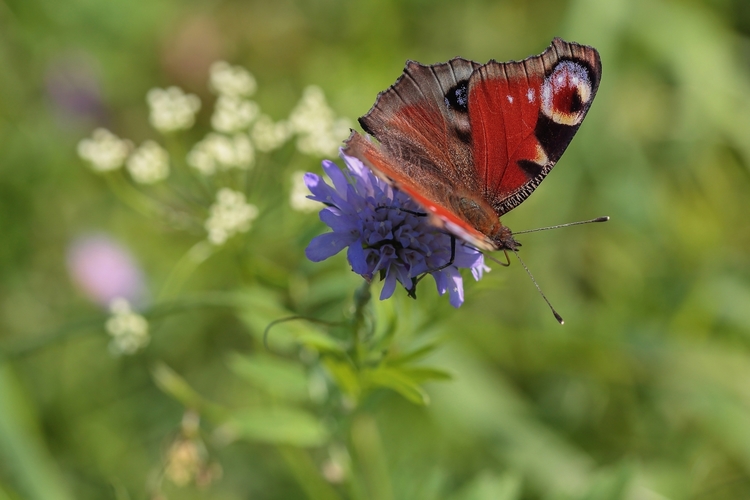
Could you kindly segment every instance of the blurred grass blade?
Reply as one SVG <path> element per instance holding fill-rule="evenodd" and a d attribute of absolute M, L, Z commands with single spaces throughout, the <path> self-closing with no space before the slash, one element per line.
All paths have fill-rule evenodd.
<path fill-rule="evenodd" d="M 236 412 L 231 416 L 232 425 L 238 436 L 250 440 L 275 444 L 285 444 L 302 447 L 311 447 L 320 446 L 326 443 L 329 437 L 328 432 L 318 418 L 305 410 L 289 407 L 277 407 L 273 408 L 260 408 Z"/>
<path fill-rule="evenodd" d="M 333 487 L 324 480 L 309 455 L 303 450 L 289 446 L 281 446 L 277 449 L 287 463 L 299 484 L 311 500 L 338 500 L 341 498 L 333 488 Z"/>
<path fill-rule="evenodd" d="M 364 484 L 367 491 L 369 500 L 393 500 L 393 493 L 387 461 L 375 419 L 368 415 L 363 414 L 356 417 L 352 424 L 351 435 L 352 443 L 357 462 L 356 469 Z"/>
<path fill-rule="evenodd" d="M 164 363 L 157 363 L 152 369 L 152 376 L 156 384 L 161 390 L 175 399 L 186 407 L 208 416 L 216 421 L 220 421 L 226 418 L 227 410 L 220 406 L 205 399 L 199 394 L 177 373 Z"/>
<path fill-rule="evenodd" d="M 43 442 L 40 431 L 36 424 L 37 419 L 23 393 L 9 365 L 2 362 L 0 366 L 0 460 L 3 470 L 13 482 L 16 489 L 28 500 L 73 500 L 53 459 Z"/>
<path fill-rule="evenodd" d="M 517 500 L 521 498 L 522 488 L 522 483 L 521 478 L 518 474 L 508 473 L 499 476 L 489 471 L 485 471 L 477 475 L 453 500 Z"/>

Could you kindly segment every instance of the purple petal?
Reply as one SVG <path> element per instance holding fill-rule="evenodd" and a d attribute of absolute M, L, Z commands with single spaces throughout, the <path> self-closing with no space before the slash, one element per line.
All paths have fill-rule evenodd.
<path fill-rule="evenodd" d="M 364 249 L 358 241 L 349 246 L 347 257 L 353 271 L 358 274 L 363 275 L 369 275 L 372 271 L 368 265 Z"/>
<path fill-rule="evenodd" d="M 331 180 L 334 188 L 338 194 L 342 196 L 346 194 L 349 183 L 343 171 L 334 163 L 328 160 L 322 162 L 323 169 Z"/>
<path fill-rule="evenodd" d="M 464 301 L 463 280 L 458 270 L 453 267 L 447 267 L 444 271 L 448 276 L 449 280 L 448 287 L 448 291 L 451 305 L 456 308 L 460 307 Z"/>
<path fill-rule="evenodd" d="M 341 233 L 329 232 L 315 237 L 311 241 L 307 248 L 305 249 L 305 253 L 308 259 L 314 262 L 319 262 L 328 258 L 336 254 L 357 239 L 355 235 Z"/>
<path fill-rule="evenodd" d="M 394 293 L 397 281 L 396 278 L 395 273 L 391 272 L 391 269 L 389 268 L 386 274 L 384 282 L 383 288 L 380 295 L 380 300 L 384 300 L 390 298 Z"/>
<path fill-rule="evenodd" d="M 320 211 L 319 218 L 335 232 L 342 232 L 340 233 L 350 232 L 357 233 L 357 221 L 351 217 L 342 214 L 341 211 L 334 207 L 330 207 Z"/>

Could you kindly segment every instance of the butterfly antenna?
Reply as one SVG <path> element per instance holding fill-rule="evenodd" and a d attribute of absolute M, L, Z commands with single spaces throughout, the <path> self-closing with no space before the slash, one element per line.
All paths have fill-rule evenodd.
<path fill-rule="evenodd" d="M 532 281 L 540 294 L 549 307 L 555 317 L 560 324 L 564 324 L 564 320 L 554 308 L 546 296 L 541 289 L 528 268 L 521 258 L 517 251 L 513 249 L 513 251 L 521 264 L 526 271 Z"/>
<path fill-rule="evenodd" d="M 602 216 L 604 217 L 599 217 L 589 220 L 573 222 L 552 226 L 534 229 L 521 231 L 513 232 L 513 235 L 535 232 L 548 230 L 566 227 L 585 224 L 601 222 L 605 222 L 610 220 L 610 216 Z"/>

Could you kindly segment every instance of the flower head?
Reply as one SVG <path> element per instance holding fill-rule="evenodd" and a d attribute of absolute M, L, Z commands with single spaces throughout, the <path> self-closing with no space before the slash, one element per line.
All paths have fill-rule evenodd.
<path fill-rule="evenodd" d="M 142 316 L 132 311 L 130 304 L 125 298 L 117 298 L 111 302 L 110 306 L 111 316 L 107 321 L 105 326 L 107 331 L 112 338 L 110 345 L 110 350 L 115 354 L 132 354 L 148 344 L 150 340 L 148 325 L 147 320 Z"/>
<path fill-rule="evenodd" d="M 169 174 L 169 157 L 167 151 L 154 141 L 148 140 L 143 143 L 127 160 L 126 166 L 132 178 L 137 182 L 143 184 L 152 184 L 158 182 L 167 178 Z"/>
<path fill-rule="evenodd" d="M 130 151 L 132 145 L 129 141 L 121 139 L 106 129 L 102 128 L 98 128 L 93 131 L 91 138 L 82 140 L 78 143 L 77 150 L 80 157 L 90 163 L 93 170 L 101 172 L 109 171 L 117 169 L 122 166 Z"/>
<path fill-rule="evenodd" d="M 347 256 L 353 271 L 370 280 L 378 271 L 383 275 L 385 282 L 380 296 L 381 300 L 388 298 L 394 293 L 397 281 L 401 283 L 412 296 L 419 276 L 428 273 L 435 279 L 438 291 L 442 295 L 448 292 L 451 305 L 458 307 L 464 302 L 463 281 L 458 268 L 469 268 L 477 281 L 487 269 L 482 254 L 475 248 L 460 241 L 455 241 L 455 255 L 451 264 L 451 236 L 434 227 L 422 213 L 423 209 L 404 193 L 394 189 L 378 178 L 357 159 L 342 154 L 348 170 L 342 172 L 333 162 L 323 161 L 323 169 L 334 185 L 329 187 L 320 176 L 309 172 L 305 176 L 305 183 L 312 194 L 309 198 L 327 205 L 320 213 L 320 219 L 334 230 L 314 238 L 306 249 L 307 258 L 316 262 L 329 258 L 348 246 Z"/>
<path fill-rule="evenodd" d="M 188 154 L 187 163 L 205 175 L 212 175 L 218 170 L 238 169 L 245 170 L 251 167 L 255 158 L 254 148 L 247 134 L 236 134 L 231 137 L 216 133 L 210 133 L 202 140 L 196 144 Z"/>
<path fill-rule="evenodd" d="M 205 223 L 205 227 L 208 232 L 208 240 L 215 245 L 221 245 L 234 234 L 249 231 L 252 221 L 258 216 L 258 209 L 254 205 L 247 203 L 243 193 L 226 188 L 222 188 L 217 195 L 217 201 L 209 209 L 210 215 Z"/>
<path fill-rule="evenodd" d="M 255 91 L 257 87 L 256 81 L 252 74 L 244 68 L 240 66 L 232 66 L 225 61 L 217 61 L 211 65 L 210 72 L 210 86 L 214 91 L 220 95 L 231 97 L 243 97 L 252 95 Z"/>
<path fill-rule="evenodd" d="M 222 95 L 217 99 L 211 121 L 213 128 L 219 132 L 232 133 L 248 128 L 260 113 L 260 109 L 257 103 L 253 101 L 245 99 Z"/>
<path fill-rule="evenodd" d="M 351 123 L 347 118 L 336 118 L 333 110 L 328 104 L 322 89 L 316 86 L 309 86 L 304 89 L 302 98 L 292 111 L 289 119 L 292 130 L 298 134 L 297 147 L 300 152 L 312 155 L 323 156 L 334 154 L 341 143 L 348 136 Z"/>
<path fill-rule="evenodd" d="M 167 89 L 153 88 L 147 94 L 147 100 L 150 110 L 149 121 L 156 130 L 165 133 L 191 128 L 194 123 L 195 115 L 201 107 L 200 99 L 195 95 L 186 93 L 180 88 L 173 86 Z"/>
<path fill-rule="evenodd" d="M 292 130 L 289 122 L 285 120 L 274 122 L 270 116 L 264 114 L 259 116 L 252 128 L 251 136 L 256 147 L 259 151 L 265 152 L 269 152 L 279 148 L 288 140 L 292 133 Z"/>

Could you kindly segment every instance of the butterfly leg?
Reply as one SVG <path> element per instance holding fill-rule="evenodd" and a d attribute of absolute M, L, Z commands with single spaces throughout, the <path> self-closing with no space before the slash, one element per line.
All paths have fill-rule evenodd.
<path fill-rule="evenodd" d="M 412 284 L 411 288 L 406 291 L 409 297 L 416 299 L 416 287 L 419 282 L 425 277 L 429 274 L 439 271 L 446 268 L 450 266 L 454 263 L 455 258 L 456 246 L 456 239 L 454 235 L 450 235 L 451 241 L 451 254 L 449 260 L 444 264 L 440 266 L 426 271 L 417 277 L 412 278 Z"/>
<path fill-rule="evenodd" d="M 421 217 L 425 217 L 429 214 L 426 213 L 414 211 L 398 207 L 386 206 L 379 206 L 374 209 L 377 211 L 381 209 L 392 209 L 411 214 L 417 216 Z"/>

